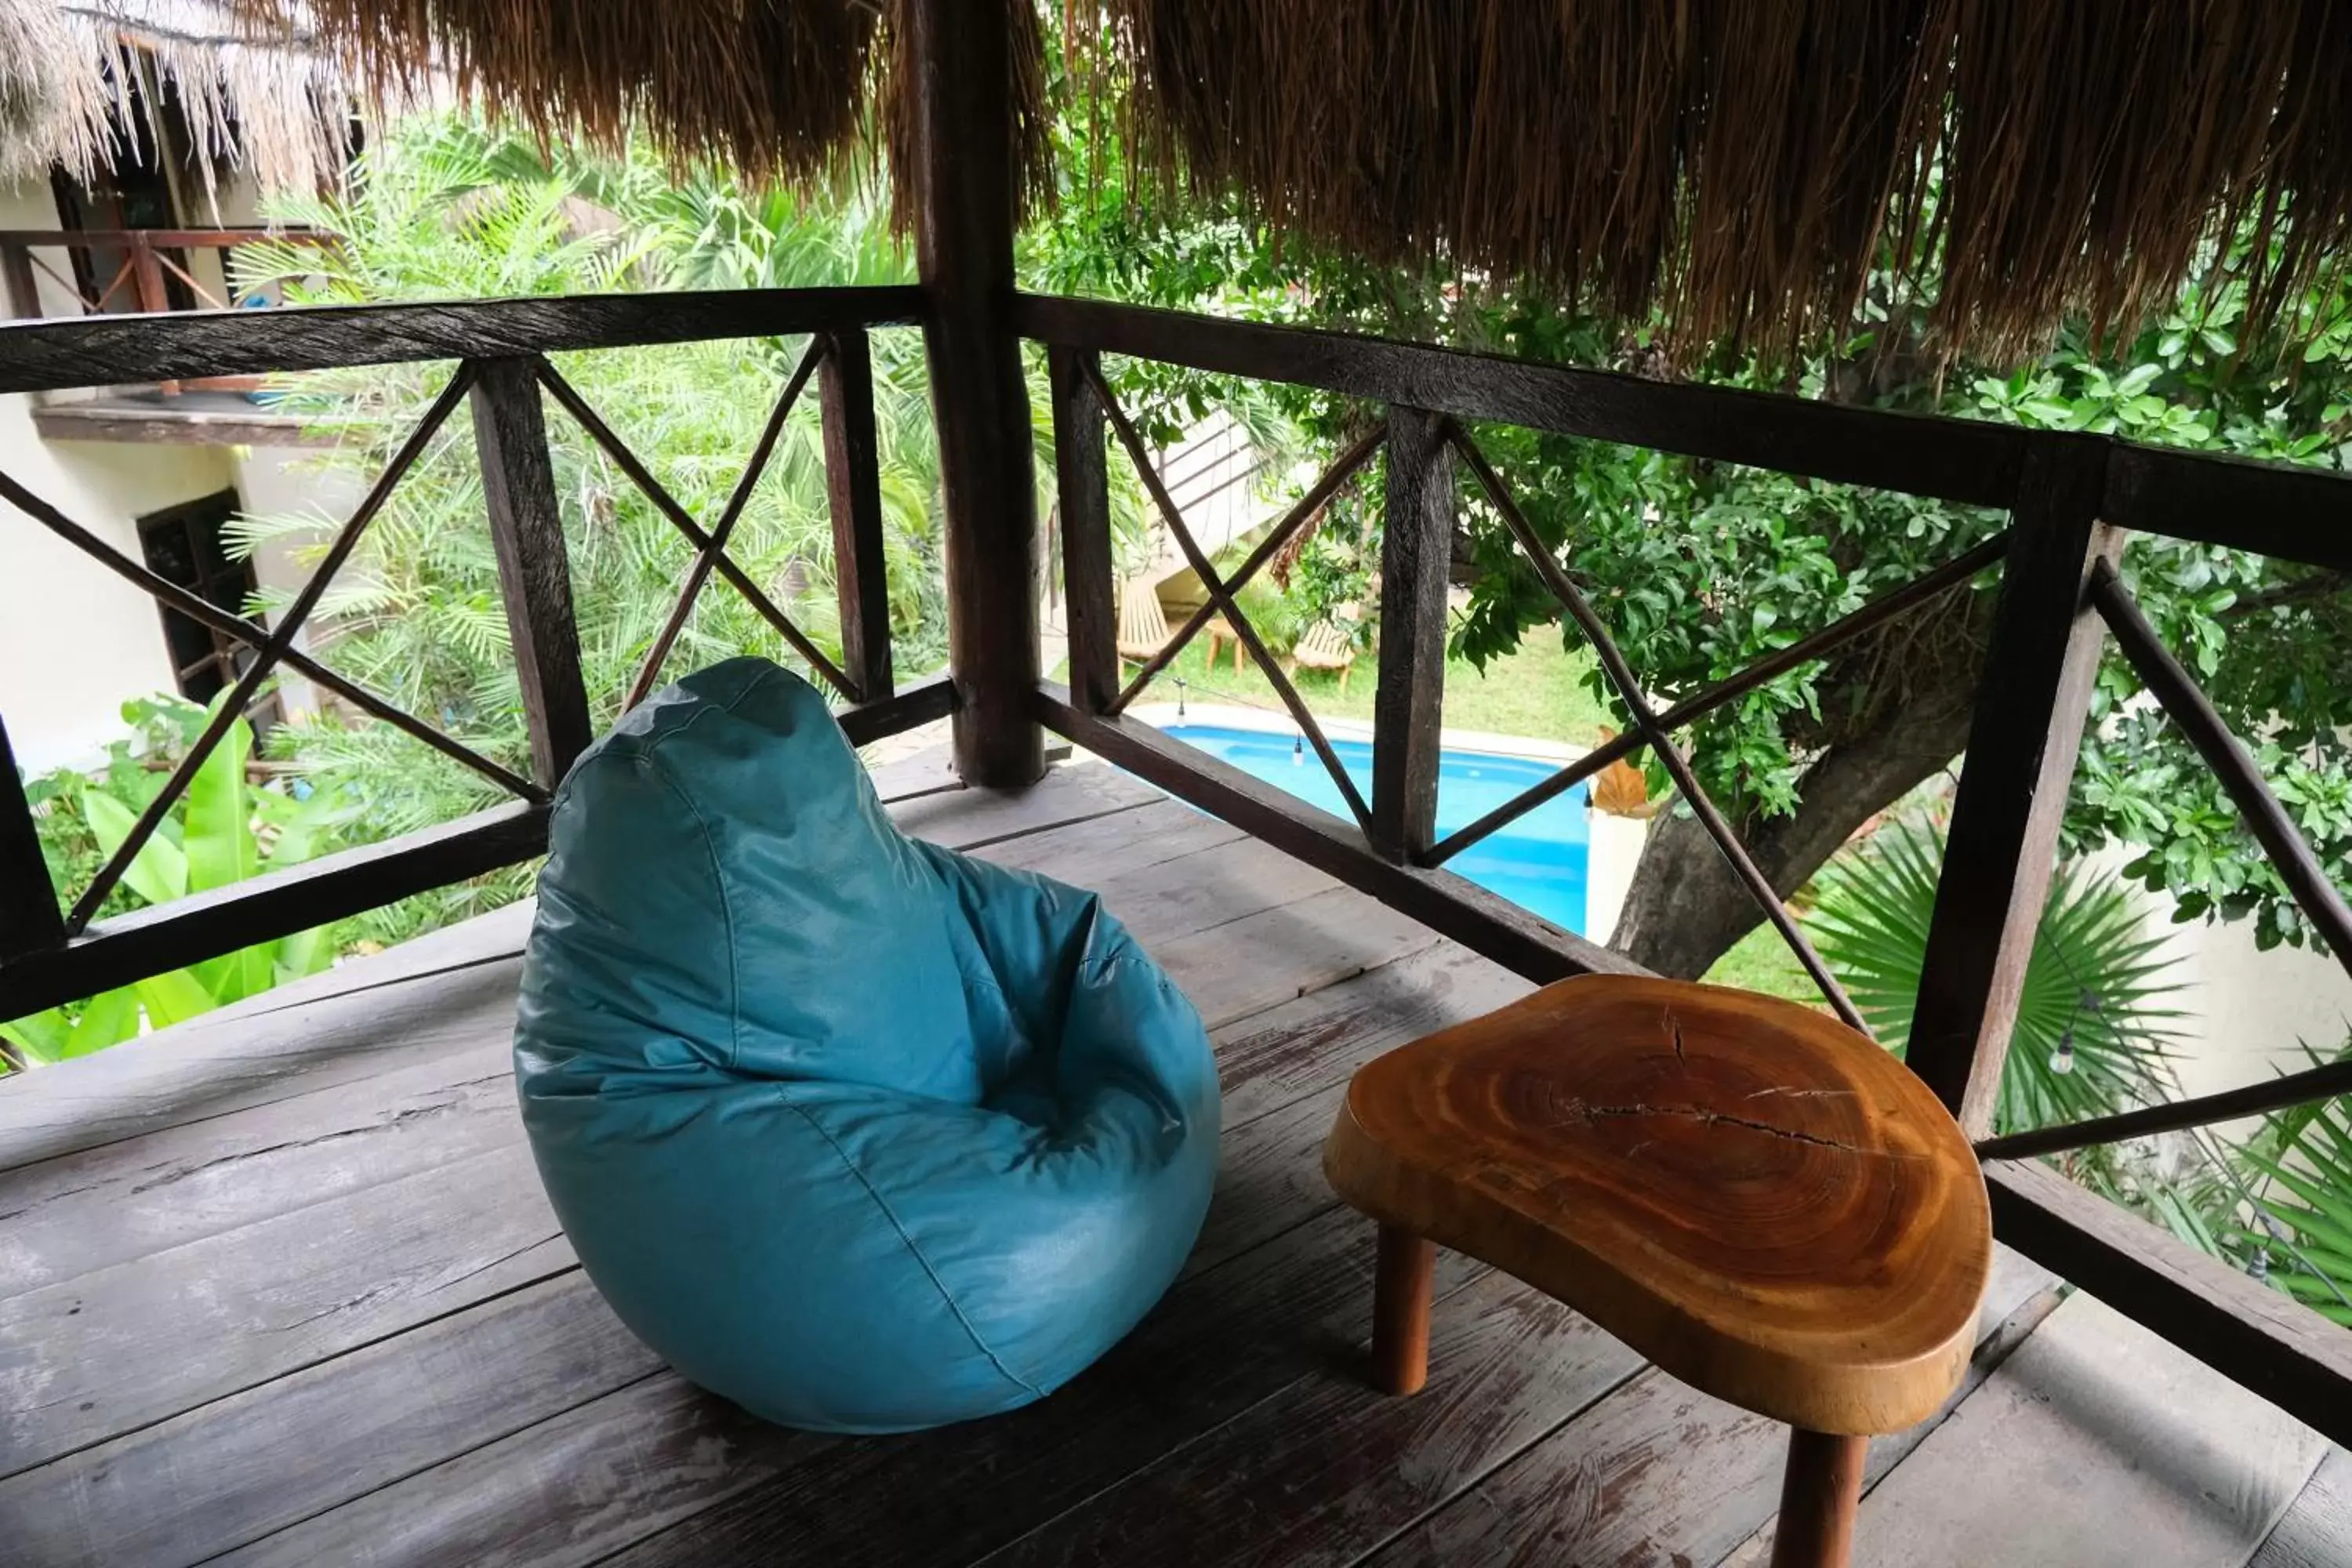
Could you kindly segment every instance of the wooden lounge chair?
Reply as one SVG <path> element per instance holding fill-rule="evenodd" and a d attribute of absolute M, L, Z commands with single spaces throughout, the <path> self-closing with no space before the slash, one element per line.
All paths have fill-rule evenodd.
<path fill-rule="evenodd" d="M 1594 809 L 1612 815 L 1645 819 L 1655 815 L 1664 802 L 1648 799 L 1643 772 L 1630 761 L 1622 759 L 1604 767 L 1591 781 L 1590 799 Z M 1602 725 L 1598 732 L 1602 742 L 1615 739 L 1618 731 Z"/>
<path fill-rule="evenodd" d="M 1317 624 L 1301 636 L 1291 651 L 1291 664 L 1294 671 L 1299 668 L 1339 672 L 1339 690 L 1343 697 L 1346 693 L 1349 670 L 1357 656 L 1351 630 L 1334 622 L 1325 621 Z"/>
<path fill-rule="evenodd" d="M 1119 658 L 1140 664 L 1151 660 L 1167 642 L 1171 634 L 1156 589 L 1139 581 L 1131 581 L 1122 585 L 1116 645 Z"/>

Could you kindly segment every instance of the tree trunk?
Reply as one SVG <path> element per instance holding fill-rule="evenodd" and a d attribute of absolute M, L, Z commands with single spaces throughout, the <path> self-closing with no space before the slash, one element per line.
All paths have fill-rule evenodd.
<path fill-rule="evenodd" d="M 1875 725 L 1829 748 L 1806 770 L 1800 785 L 1801 805 L 1791 816 L 1738 823 L 1740 837 L 1759 868 L 1784 899 L 1802 885 L 1869 819 L 1950 763 L 1965 747 L 1970 717 L 1969 685 L 1964 679 L 1954 690 L 1918 691 Z M 1680 805 L 1657 816 L 1646 841 L 1611 946 L 1664 976 L 1696 980 L 1764 917 L 1696 819 Z"/>

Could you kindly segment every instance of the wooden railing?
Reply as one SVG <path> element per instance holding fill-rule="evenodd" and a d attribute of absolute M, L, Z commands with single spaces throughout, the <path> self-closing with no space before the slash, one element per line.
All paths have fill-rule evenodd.
<path fill-rule="evenodd" d="M 696 551 L 676 605 L 624 699 L 642 700 L 710 575 L 722 576 L 843 700 L 842 725 L 861 743 L 950 712 L 953 690 L 943 679 L 898 690 L 893 681 L 867 328 L 919 321 L 921 296 L 910 289 L 749 294 L 687 295 L 185 316 L 160 321 L 104 318 L 0 329 L 0 395 L 112 383 L 145 376 L 194 376 L 450 359 L 457 368 L 338 533 L 308 582 L 269 627 L 240 617 L 155 574 L 13 476 L 0 470 L 0 501 L 170 607 L 255 651 L 235 687 L 121 846 L 65 910 L 53 895 L 0 714 L 0 1017 L 11 1017 L 379 906 L 532 857 L 544 849 L 550 792 L 593 736 L 548 445 L 543 398 L 574 418 Z M 205 894 L 100 921 L 95 913 L 258 688 L 283 666 L 499 784 L 514 802 L 453 824 L 327 857 Z M 532 752 L 525 777 L 370 692 L 297 646 L 299 634 L 395 488 L 462 403 L 468 407 Z M 706 526 L 688 512 L 544 356 L 551 351 L 731 337 L 814 333 L 721 512 Z M 730 537 L 793 406 L 812 379 L 817 380 L 835 551 L 843 659 L 830 659 L 725 552 Z"/>
<path fill-rule="evenodd" d="M 1742 694 L 2000 564 L 2003 581 L 1955 810 L 1907 1058 L 1979 1142 L 2003 1237 L 2342 1441 L 2352 1437 L 2352 1334 L 2038 1165 L 2014 1163 L 2032 1154 L 2224 1120 L 2352 1090 L 2352 1066 L 2327 1066 L 2221 1095 L 1995 1140 L 1986 1136 L 2106 631 L 2222 779 L 2315 928 L 2352 968 L 2352 914 L 2238 743 L 2135 608 L 2113 568 L 2128 531 L 2165 534 L 2341 569 L 2352 566 L 2352 478 L 2052 433 L 1846 407 L 1773 395 L 1665 384 L 1388 342 L 1070 300 L 1022 298 L 1014 320 L 1050 356 L 1071 648 L 1069 687 L 1041 689 L 1034 710 L 1044 724 L 1416 917 L 1533 980 L 1633 967 L 1624 957 L 1543 922 L 1441 868 L 1460 849 L 1646 745 L 1838 1015 L 1864 1024 L 1672 742 L 1676 731 Z M 1652 704 L 1572 574 L 1541 542 L 1467 427 L 1493 421 L 2008 510 L 2008 531 L 1710 689 L 1662 710 Z M 1447 566 L 1458 468 L 1470 476 L 1537 574 L 1591 645 L 1634 727 L 1444 840 L 1434 837 Z M 1315 387 L 1381 405 L 1375 429 L 1349 450 L 1227 580 L 1193 543 L 1102 372 L 1104 354 Z M 1364 801 L 1238 604 L 1235 591 L 1383 444 L 1388 451 L 1371 798 Z M 1326 814 L 1122 714 L 1145 683 L 1215 614 L 1231 622 L 1336 782 L 1354 820 Z M 1117 437 L 1209 593 L 1209 600 L 1133 681 L 1119 682 L 1110 579 L 1105 429 Z"/>
<path fill-rule="evenodd" d="M 960 454 L 949 497 L 954 684 L 893 689 L 879 543 L 866 329 L 923 321 L 936 356 L 971 345 L 1004 302 L 982 289 L 962 300 L 908 289 L 849 289 L 205 314 L 149 321 L 102 318 L 0 328 L 0 392 L 405 361 L 458 363 L 427 426 L 470 405 L 533 749 L 529 778 L 500 767 L 347 681 L 292 645 L 318 595 L 307 590 L 272 631 L 238 620 L 161 582 L 11 479 L 0 499 L 167 603 L 259 651 L 247 685 L 281 662 L 498 781 L 517 798 L 494 813 L 111 921 L 92 921 L 93 897 L 58 910 L 0 731 L 0 1017 L 106 988 L 525 858 L 543 847 L 547 794 L 588 739 L 589 722 L 542 422 L 546 397 L 580 423 L 695 546 L 695 562 L 664 644 L 709 575 L 725 576 L 847 702 L 841 721 L 862 741 L 955 710 L 966 764 L 1014 772 L 1044 725 L 1537 981 L 1637 966 L 1446 871 L 1459 848 L 1643 746 L 1652 747 L 1761 906 L 1849 1019 L 1854 1016 L 1671 741 L 1703 714 L 1998 564 L 2004 573 L 1910 1040 L 1909 1061 L 1977 1137 L 1985 1134 L 2106 628 L 2240 799 L 2322 935 L 2349 959 L 2342 902 L 2217 718 L 2133 610 L 2111 566 L 2132 530 L 2352 570 L 2352 479 L 2061 434 L 1862 410 L 1779 395 L 1657 383 L 1370 339 L 1066 300 L 1013 297 L 1010 325 L 1048 349 L 1070 642 L 1069 685 L 1007 686 L 1007 673 L 1035 668 L 1027 548 L 1004 518 L 963 516 L 954 491 L 992 496 L 994 421 L 976 417 L 952 445 L 944 427 L 961 395 L 940 383 L 943 447 Z M 1661 710 L 1650 704 L 1572 572 L 1541 545 L 1467 426 L 1503 422 L 2008 510 L 2008 531 L 1708 690 Z M 813 376 L 819 384 L 839 570 L 844 657 L 828 661 L 725 557 L 740 496 L 707 525 L 688 515 L 544 359 L 560 350 L 782 333 L 816 333 L 759 448 Z M 2267 1086 L 1979 1145 L 2002 1237 L 2339 1440 L 2352 1440 L 2352 1335 L 2021 1157 L 2038 1151 L 2206 1122 L 2346 1089 L 2344 1071 L 2327 1068 Z M 1635 728 L 1444 840 L 1434 831 L 1447 560 L 1464 468 L 1593 645 Z M 1113 437 L 1127 450 L 1210 596 L 1178 638 L 1226 616 L 1338 781 L 1350 816 L 1326 814 L 1124 715 L 1145 678 L 1119 681 L 1107 469 Z M 1381 404 L 1381 417 L 1228 578 L 1199 549 L 1099 366 L 1108 354 L 1320 388 Z M 1236 600 L 1238 592 L 1328 495 L 1384 447 L 1387 466 L 1373 788 L 1364 799 Z M 398 458 L 320 569 L 322 584 L 404 466 Z M 641 695 L 660 668 L 658 647 L 631 685 Z"/>
<path fill-rule="evenodd" d="M 242 307 L 255 298 L 261 282 L 239 288 L 229 274 L 227 254 L 238 247 L 264 243 L 326 248 L 341 243 L 334 236 L 304 229 L 226 228 L 0 230 L 0 279 L 10 317 L 23 321 L 45 317 L 39 280 L 45 275 L 75 302 L 75 314 L 163 313 L 178 309 L 220 310 Z M 218 284 L 200 279 L 186 263 L 185 251 L 217 250 L 223 259 Z M 66 252 L 68 268 L 61 272 L 45 252 Z M 176 307 L 171 296 L 174 282 L 187 293 L 188 304 Z"/>

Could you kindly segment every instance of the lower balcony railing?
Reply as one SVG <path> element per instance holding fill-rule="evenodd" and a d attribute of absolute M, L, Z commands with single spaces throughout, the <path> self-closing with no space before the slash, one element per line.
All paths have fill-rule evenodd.
<path fill-rule="evenodd" d="M 1041 724 L 1536 981 L 1635 966 L 1444 869 L 1461 848 L 1646 746 L 1840 1016 L 1864 1023 L 1704 789 L 1675 738 L 1705 714 L 1998 566 L 2003 575 L 1913 1025 L 1907 1060 L 1979 1140 L 2001 1237 L 2340 1441 L 2352 1441 L 2352 1334 L 2044 1169 L 2031 1156 L 2331 1097 L 2352 1087 L 2344 1066 L 2071 1127 L 1986 1136 L 2097 664 L 2109 634 L 2225 784 L 2325 942 L 2352 966 L 2352 913 L 2233 738 L 2138 613 L 2113 568 L 2128 533 L 2140 531 L 2352 570 L 2352 479 L 2118 443 L 1551 367 L 1358 337 L 1024 295 L 1013 321 L 1048 353 L 1070 648 L 1067 682 L 986 710 L 988 723 Z M 543 420 L 551 400 L 650 498 L 696 551 L 677 606 L 627 694 L 641 699 L 707 579 L 723 576 L 842 700 L 841 723 L 862 742 L 956 710 L 950 682 L 898 689 L 892 674 L 866 331 L 923 319 L 916 289 L 850 289 L 308 310 L 62 323 L 0 329 L 0 392 L 404 361 L 457 361 L 446 387 L 273 630 L 238 621 L 156 578 L 5 474 L 0 500 L 172 605 L 254 648 L 241 695 L 283 664 L 500 783 L 516 802 L 480 816 L 113 921 L 92 914 L 216 735 L 217 722 L 93 886 L 59 909 L 0 733 L 0 1018 L 320 923 L 540 853 L 548 795 L 591 731 Z M 1664 708 L 1651 704 L 1571 570 L 1543 545 L 1469 426 L 1497 422 L 2006 510 L 2008 531 L 1709 689 Z M 707 523 L 687 514 L 544 356 L 552 351 L 782 333 L 814 334 L 749 467 L 754 476 L 793 403 L 814 379 L 822 406 L 843 633 L 837 662 L 812 643 L 725 552 L 742 497 Z M 461 402 L 470 407 L 532 750 L 530 777 L 502 768 L 352 683 L 293 646 L 296 633 L 415 452 Z M 1435 833 L 1447 559 L 1465 475 L 1595 649 L 1633 729 L 1448 837 Z M 1381 418 L 1229 575 L 1200 548 L 1100 368 L 1105 353 L 1319 388 L 1380 405 Z M 1365 797 L 1241 606 L 1237 595 L 1330 493 L 1386 451 L 1373 786 Z M 1346 817 L 1318 811 L 1124 714 L 1143 684 L 1217 616 L 1234 630 L 1338 785 Z M 1209 597 L 1141 675 L 1120 679 L 1107 465 L 1122 447 Z M 992 612 L 950 600 L 953 619 Z"/>

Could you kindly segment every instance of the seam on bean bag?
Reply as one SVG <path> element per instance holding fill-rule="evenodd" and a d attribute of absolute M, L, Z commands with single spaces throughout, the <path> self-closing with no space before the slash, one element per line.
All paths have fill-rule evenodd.
<path fill-rule="evenodd" d="M 730 972 L 730 1031 L 728 1069 L 740 1070 L 741 985 L 737 922 L 732 913 L 726 873 L 709 823 L 688 789 L 658 753 L 665 744 L 715 711 L 732 715 L 738 707 L 771 682 L 777 669 L 762 670 L 725 703 L 705 704 L 675 729 L 651 737 L 634 752 L 646 768 L 656 773 L 692 816 L 704 840 L 725 926 Z"/>
<path fill-rule="evenodd" d="M 895 1211 L 833 1135 L 802 1105 L 780 1094 L 778 1100 L 797 1113 L 830 1146 L 845 1169 L 856 1178 L 871 1200 L 890 1223 L 906 1249 L 923 1270 L 966 1335 L 1000 1374 L 1034 1397 L 1044 1398 L 1045 1391 L 1013 1371 L 982 1337 L 919 1246 L 911 1238 Z"/>
<path fill-rule="evenodd" d="M 730 1034 L 727 1067 L 730 1071 L 740 1070 L 740 966 L 738 954 L 737 928 L 723 868 L 709 822 L 672 773 L 648 751 L 639 753 L 646 769 L 656 774 L 692 816 L 704 840 L 726 933 L 726 948 L 730 969 Z"/>

